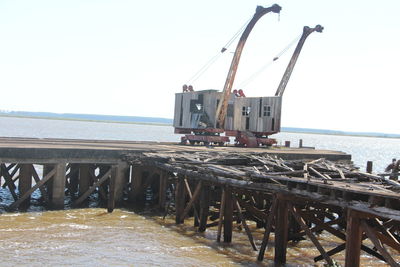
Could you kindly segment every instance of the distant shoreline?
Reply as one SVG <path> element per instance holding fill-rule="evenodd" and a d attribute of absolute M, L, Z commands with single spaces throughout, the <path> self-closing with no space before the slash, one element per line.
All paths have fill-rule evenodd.
<path fill-rule="evenodd" d="M 37 116 L 17 115 L 12 115 L 0 114 L 0 117 L 23 118 L 32 119 L 55 120 L 72 121 L 92 122 L 105 123 L 131 124 L 140 125 L 168 126 L 172 126 L 173 125 L 169 123 L 151 122 L 137 122 L 131 121 L 133 122 L 123 121 L 115 121 L 107 120 L 87 119 L 80 118 L 54 117 L 47 117 L 45 116 L 41 117 Z"/>
<path fill-rule="evenodd" d="M 106 119 L 95 118 L 73 117 L 67 117 L 64 113 L 63 116 L 56 116 L 59 114 L 51 113 L 43 113 L 46 114 L 51 114 L 51 116 L 32 115 L 26 114 L 15 114 L 16 112 L 11 113 L 0 112 L 0 117 L 22 118 L 35 119 L 59 120 L 72 121 L 92 122 L 107 123 L 117 123 L 126 124 L 141 125 L 164 126 L 173 126 L 172 123 L 172 119 L 156 118 L 136 117 L 129 117 L 133 119 L 133 120 L 129 121 Z M 380 138 L 400 139 L 400 135 L 379 133 L 357 133 L 338 131 L 330 130 L 312 129 L 304 128 L 282 127 L 281 132 L 293 133 L 308 134 L 318 134 L 322 135 L 343 136 L 366 137 Z M 121 116 L 93 115 L 87 115 L 85 116 L 100 117 L 113 117 L 117 118 Z M 161 120 L 166 121 L 170 120 L 171 122 L 161 122 L 156 120 Z M 134 118 L 136 118 L 140 121 L 134 121 Z M 129 118 L 124 116 L 120 118 Z M 152 121 L 145 121 L 147 120 L 154 120 Z M 82 114 L 76 114 L 77 116 Z"/>

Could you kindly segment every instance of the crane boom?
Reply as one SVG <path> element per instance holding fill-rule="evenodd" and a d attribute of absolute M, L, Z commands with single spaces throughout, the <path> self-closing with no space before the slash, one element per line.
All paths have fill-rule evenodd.
<path fill-rule="evenodd" d="M 307 26 L 304 27 L 302 35 L 297 45 L 290 61 L 283 76 L 275 94 L 275 96 L 282 96 L 284 92 L 291 75 L 298 58 L 302 48 L 306 39 L 311 33 L 315 31 L 318 32 L 322 32 L 324 28 L 320 25 L 316 25 L 313 29 Z"/>
<path fill-rule="evenodd" d="M 256 23 L 261 17 L 270 12 L 276 13 L 280 13 L 281 7 L 275 4 L 270 7 L 266 8 L 261 6 L 257 6 L 255 14 L 246 27 L 240 38 L 235 51 L 231 64 L 224 87 L 222 92 L 222 96 L 217 108 L 216 115 L 216 120 L 215 124 L 216 128 L 224 128 L 225 119 L 227 112 L 228 102 L 235 77 L 237 70 L 242 51 L 246 41 L 251 31 Z"/>

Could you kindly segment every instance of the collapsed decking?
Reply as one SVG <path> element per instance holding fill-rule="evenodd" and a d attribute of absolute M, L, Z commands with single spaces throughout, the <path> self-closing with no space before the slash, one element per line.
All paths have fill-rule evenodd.
<path fill-rule="evenodd" d="M 340 152 L 299 149 L 284 150 L 244 149 L 225 147 L 214 148 L 178 146 L 170 144 L 113 141 L 63 140 L 0 138 L 1 185 L 10 189 L 14 202 L 8 207 L 13 209 L 26 207 L 33 191 L 39 188 L 43 202 L 54 208 L 63 208 L 67 194 L 75 207 L 85 202 L 94 192 L 106 203 L 109 211 L 123 202 L 144 203 L 151 192 L 153 202 L 161 208 L 174 211 L 177 223 L 182 223 L 188 215 L 193 215 L 199 231 L 205 231 L 209 227 L 218 226 L 218 239 L 222 238 L 226 242 L 231 242 L 234 221 L 240 222 L 248 235 L 251 246 L 260 251 L 258 259 L 262 260 L 272 231 L 275 237 L 274 260 L 278 263 L 285 263 L 288 240 L 299 240 L 305 236 L 311 240 L 320 253 L 314 260 L 324 260 L 331 264 L 336 253 L 346 250 L 346 266 L 358 266 L 361 250 L 395 267 L 399 259 L 393 251 L 400 251 L 399 237 L 400 203 L 397 182 L 385 180 L 378 176 L 354 170 L 351 166 L 331 162 L 341 160 L 350 160 L 350 156 Z M 326 251 L 318 240 L 318 232 L 325 231 L 342 240 L 334 249 Z M 248 220 L 256 221 L 258 227 L 265 228 L 264 240 L 254 240 Z M 42 166 L 42 175 L 37 171 Z M 18 189 L 15 183 L 18 179 Z"/>

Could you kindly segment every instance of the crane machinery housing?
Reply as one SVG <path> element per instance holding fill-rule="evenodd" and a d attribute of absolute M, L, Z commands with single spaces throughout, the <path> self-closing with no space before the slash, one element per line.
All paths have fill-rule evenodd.
<path fill-rule="evenodd" d="M 268 136 L 280 132 L 282 99 L 283 94 L 306 38 L 314 31 L 322 32 L 323 27 L 319 25 L 313 28 L 305 26 L 302 34 L 274 96 L 262 97 L 246 97 L 242 90 L 231 92 L 243 48 L 250 33 L 257 21 L 264 15 L 270 12 L 280 13 L 281 7 L 275 4 L 267 8 L 258 6 L 254 15 L 245 28 L 238 42 L 222 93 L 217 90 L 208 90 L 194 91 L 192 86 L 183 85 L 183 92 L 175 94 L 175 108 L 173 125 L 177 134 L 186 134 L 181 139 L 182 145 L 188 142 L 191 144 L 202 143 L 206 145 L 213 144 L 223 145 L 230 141 L 229 136 L 235 137 L 235 145 L 248 147 L 269 146 L 277 142 Z"/>

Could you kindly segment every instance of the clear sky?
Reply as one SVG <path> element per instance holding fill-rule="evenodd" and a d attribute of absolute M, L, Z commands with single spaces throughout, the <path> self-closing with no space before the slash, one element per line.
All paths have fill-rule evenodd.
<path fill-rule="evenodd" d="M 275 3 L 282 6 L 281 15 L 267 14 L 256 25 L 245 46 L 234 87 L 243 89 L 248 96 L 268 96 L 274 94 L 294 48 L 290 50 L 249 83 L 244 82 L 266 64 L 300 34 L 304 25 L 313 26 L 320 24 L 325 27 L 324 32 L 311 34 L 305 44 L 284 95 L 282 121 L 282 126 L 357 131 L 374 131 L 400 134 L 399 112 L 400 90 L 399 82 L 400 42 L 400 0 L 379 1 L 307 0 L 300 1 L 206 0 L 199 1 L 183 0 L 154 1 L 120 0 L 0 0 L 0 110 L 13 110 L 145 116 L 173 118 L 174 95 L 209 59 L 213 57 L 253 14 L 257 5 L 270 6 Z M 222 89 L 236 43 L 234 43 L 206 73 L 193 83 L 195 90 L 208 89 Z"/>

